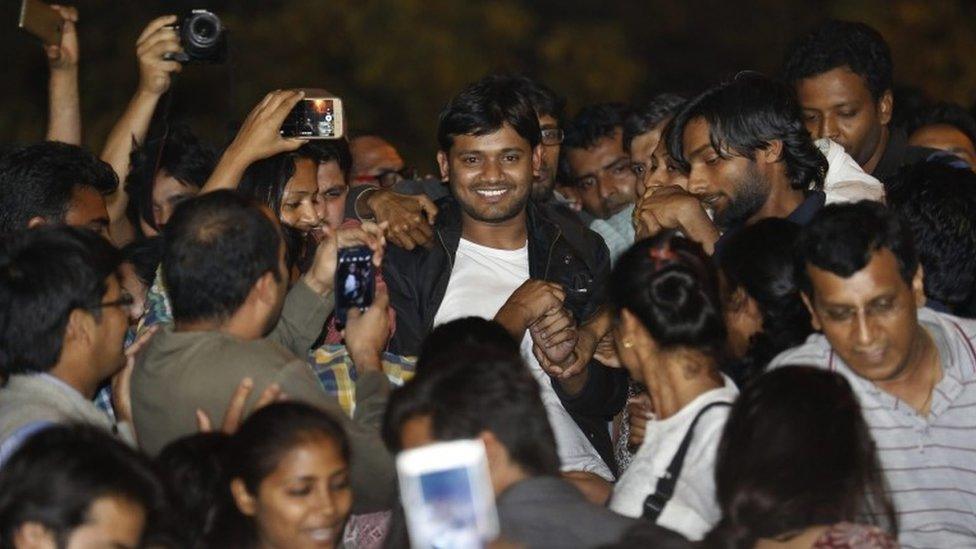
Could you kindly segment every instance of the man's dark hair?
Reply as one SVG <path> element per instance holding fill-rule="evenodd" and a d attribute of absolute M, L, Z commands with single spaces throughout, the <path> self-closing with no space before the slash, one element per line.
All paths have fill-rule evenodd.
<path fill-rule="evenodd" d="M 803 124 L 800 109 L 791 90 L 781 83 L 757 73 L 742 73 L 732 80 L 712 88 L 686 103 L 671 122 L 672 126 L 667 136 L 668 153 L 683 170 L 688 171 L 689 165 L 683 146 L 684 129 L 692 121 L 701 118 L 708 124 L 711 144 L 718 154 L 726 158 L 735 154 L 751 159 L 756 151 L 767 148 L 773 140 L 783 141 L 782 156 L 792 187 L 799 190 L 822 187 L 828 167 L 827 160 L 815 144 Z"/>
<path fill-rule="evenodd" d="M 336 162 L 344 178 L 348 180 L 352 163 L 352 157 L 349 146 L 349 142 L 345 138 L 336 140 L 317 140 L 310 142 L 305 146 L 310 150 L 315 160 L 320 163 Z"/>
<path fill-rule="evenodd" d="M 550 116 L 556 119 L 558 123 L 562 123 L 565 112 L 565 98 L 558 95 L 550 88 L 544 84 L 527 76 L 521 75 L 512 77 L 513 82 L 521 94 L 527 98 L 538 116 Z"/>
<path fill-rule="evenodd" d="M 648 102 L 632 110 L 624 120 L 623 129 L 623 141 L 624 149 L 629 152 L 632 141 L 637 136 L 649 132 L 660 125 L 676 113 L 687 100 L 679 95 L 668 93 L 662 93 L 655 96 Z"/>
<path fill-rule="evenodd" d="M 787 54 L 783 70 L 784 80 L 794 85 L 801 80 L 819 75 L 837 68 L 846 67 L 856 74 L 864 78 L 872 97 L 876 100 L 893 87 L 893 68 L 890 48 L 880 33 L 865 23 L 829 20 L 795 42 Z"/>
<path fill-rule="evenodd" d="M 163 249 L 163 241 L 161 237 L 144 238 L 135 240 L 126 245 L 120 250 L 123 263 L 130 263 L 133 267 L 135 273 L 139 280 L 148 287 L 154 283 L 157 270 L 162 259 Z"/>
<path fill-rule="evenodd" d="M 856 203 L 835 204 L 824 207 L 807 226 L 802 229 L 795 250 L 797 280 L 802 291 L 809 296 L 813 296 L 813 287 L 807 271 L 808 264 L 832 273 L 843 278 L 848 278 L 864 268 L 870 261 L 873 254 L 882 249 L 889 249 L 898 261 L 900 277 L 910 285 L 918 268 L 918 260 L 909 226 L 901 221 L 897 215 L 878 202 L 864 200 Z"/>
<path fill-rule="evenodd" d="M 527 140 L 532 148 L 540 144 L 541 136 L 537 114 L 529 97 L 523 93 L 521 85 L 516 77 L 497 75 L 489 75 L 466 87 L 446 105 L 440 114 L 438 128 L 438 142 L 441 151 L 448 152 L 452 146 L 455 136 L 464 135 L 482 136 L 498 131 L 504 124 L 508 124 L 523 138 Z"/>
<path fill-rule="evenodd" d="M 733 405 L 718 446 L 715 467 L 716 495 L 722 519 L 705 539 L 704 547 L 737 549 L 756 546 L 758 540 L 800 531 L 814 524 L 836 524 L 842 522 L 857 522 L 876 525 L 893 535 L 897 535 L 897 518 L 878 459 L 878 452 L 855 393 L 842 375 L 813 367 L 789 366 L 765 374 L 746 386 Z"/>
<path fill-rule="evenodd" d="M 253 200 L 231 190 L 220 190 L 191 199 L 178 207 L 164 230 L 163 276 L 170 295 L 174 320 L 187 321 L 228 318 L 242 305 L 254 284 L 264 273 L 271 272 L 279 280 L 279 254 L 283 242 L 276 224 Z"/>
<path fill-rule="evenodd" d="M 220 498 L 220 491 L 230 438 L 227 434 L 218 431 L 196 433 L 176 440 L 166 445 L 155 460 L 155 465 L 168 495 L 175 521 L 181 525 L 182 537 L 186 547 L 194 547 L 206 534 L 212 525 Z"/>
<path fill-rule="evenodd" d="M 531 476 L 558 475 L 559 461 L 553 433 L 539 393 L 538 384 L 519 359 L 482 350 L 460 356 L 451 364 L 430 375 L 414 379 L 397 392 L 403 392 L 413 398 L 392 400 L 386 417 L 405 417 L 396 408 L 405 404 L 419 414 L 430 416 L 433 438 L 444 441 L 475 438 L 484 431 L 490 431 L 507 450 L 511 458 Z M 393 431 L 385 427 L 384 432 Z"/>
<path fill-rule="evenodd" d="M 53 535 L 58 547 L 66 547 L 71 532 L 89 520 L 92 505 L 101 497 L 115 497 L 124 499 L 142 507 L 145 512 L 147 529 L 165 517 L 165 496 L 147 458 L 98 428 L 79 425 L 75 426 L 51 426 L 32 436 L 11 457 L 0 471 L 0 547 L 14 547 L 14 536 L 22 525 L 32 522 L 40 524 Z"/>
<path fill-rule="evenodd" d="M 563 151 L 570 149 L 589 149 L 602 139 L 612 137 L 616 131 L 622 130 L 625 120 L 629 114 L 628 108 L 625 104 L 617 102 L 609 102 L 590 105 L 583 107 L 571 121 L 567 124 L 564 132 Z"/>
<path fill-rule="evenodd" d="M 964 134 L 976 148 L 976 119 L 965 109 L 956 103 L 946 102 L 940 102 L 920 110 L 912 120 L 908 129 L 910 134 L 925 126 L 934 125 L 947 125 L 955 128 Z"/>
<path fill-rule="evenodd" d="M 664 231 L 653 237 L 637 242 L 618 259 L 608 284 L 611 304 L 618 311 L 626 309 L 632 313 L 662 348 L 689 347 L 701 349 L 717 357 L 724 351 L 727 333 L 722 312 L 716 268 L 698 243 L 676 235 L 675 231 Z"/>
<path fill-rule="evenodd" d="M 438 370 L 442 364 L 451 364 L 464 357 L 471 354 L 474 347 L 489 347 L 500 353 L 505 353 L 516 358 L 520 356 L 519 344 L 511 337 L 510 333 L 497 322 L 479 317 L 465 317 L 442 324 L 433 330 L 423 341 L 418 357 L 415 374 L 419 376 Z"/>
<path fill-rule="evenodd" d="M 171 125 L 161 145 L 160 139 L 152 140 L 134 148 L 130 156 L 130 171 L 126 179 L 126 192 L 131 196 L 127 213 L 134 226 L 139 226 L 140 220 L 157 230 L 152 208 L 152 198 L 153 184 L 156 174 L 164 171 L 182 184 L 199 190 L 211 175 L 217 163 L 217 154 L 213 147 L 197 138 L 187 124 L 177 123 Z"/>
<path fill-rule="evenodd" d="M 51 223 L 62 223 L 69 207 L 76 187 L 89 188 L 105 196 L 116 191 L 118 180 L 112 168 L 93 154 L 80 147 L 63 143 L 48 141 L 9 150 L 0 160 L 0 234 L 16 231 L 27 227 L 30 220 L 35 217 L 41 217 Z"/>
<path fill-rule="evenodd" d="M 100 235 L 84 229 L 62 226 L 44 226 L 9 234 L 0 243 L 0 371 L 0 379 L 18 373 L 47 371 L 56 364 L 62 349 L 65 332 L 71 311 L 84 308 L 100 319 L 100 306 L 108 289 L 106 279 L 116 273 L 121 260 L 119 252 Z"/>
<path fill-rule="evenodd" d="M 904 167 L 887 182 L 886 198 L 890 209 L 897 214 L 913 235 L 916 250 L 925 274 L 924 283 L 926 295 L 955 312 L 974 292 L 976 285 L 976 175 L 970 170 L 953 167 L 939 160 L 931 160 Z"/>

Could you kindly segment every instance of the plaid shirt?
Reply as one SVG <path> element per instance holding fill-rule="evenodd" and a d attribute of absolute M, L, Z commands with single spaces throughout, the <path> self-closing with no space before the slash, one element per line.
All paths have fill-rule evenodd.
<path fill-rule="evenodd" d="M 307 360 L 327 394 L 335 395 L 344 411 L 352 418 L 355 410 L 355 385 L 358 375 L 354 364 L 348 354 L 344 345 L 334 344 L 326 344 L 309 352 Z M 149 327 L 159 324 L 172 322 L 172 312 L 167 293 L 158 269 L 156 279 L 147 294 L 146 312 L 136 329 L 127 334 L 126 345 L 130 344 Z M 383 369 L 391 383 L 396 386 L 401 386 L 413 376 L 416 357 L 405 357 L 385 352 L 382 357 Z M 103 410 L 115 422 L 115 416 L 111 400 L 111 387 L 108 382 L 97 394 L 94 400 L 96 406 Z"/>

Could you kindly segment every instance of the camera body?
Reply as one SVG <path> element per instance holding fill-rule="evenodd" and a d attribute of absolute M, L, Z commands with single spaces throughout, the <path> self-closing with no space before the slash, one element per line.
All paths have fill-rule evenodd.
<path fill-rule="evenodd" d="M 179 24 L 173 27 L 178 31 L 183 52 L 165 54 L 164 58 L 182 63 L 202 63 L 217 64 L 222 63 L 226 60 L 227 52 L 227 32 L 218 16 L 208 10 L 200 9 L 195 9 L 183 17 Z"/>

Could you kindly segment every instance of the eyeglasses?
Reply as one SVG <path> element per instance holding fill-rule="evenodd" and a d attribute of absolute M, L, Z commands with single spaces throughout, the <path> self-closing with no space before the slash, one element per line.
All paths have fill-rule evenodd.
<path fill-rule="evenodd" d="M 363 175 L 355 177 L 354 180 L 357 183 L 376 182 L 382 188 L 388 188 L 403 180 L 407 180 L 416 179 L 418 171 L 414 168 L 406 167 L 399 170 L 395 170 L 389 169 L 380 171 L 377 175 Z"/>
<path fill-rule="evenodd" d="M 559 128 L 547 128 L 541 130 L 541 140 L 543 145 L 551 146 L 558 145 L 563 141 L 564 135 L 563 130 Z"/>
<path fill-rule="evenodd" d="M 123 293 L 119 299 L 112 301 L 101 303 L 90 308 L 95 309 L 99 309 L 113 307 L 119 307 L 126 311 L 128 311 L 134 304 L 134 298 L 127 293 Z"/>

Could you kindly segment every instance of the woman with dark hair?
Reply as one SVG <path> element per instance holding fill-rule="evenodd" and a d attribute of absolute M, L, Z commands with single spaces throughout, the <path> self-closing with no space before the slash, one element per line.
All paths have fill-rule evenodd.
<path fill-rule="evenodd" d="M 727 240 L 717 260 L 722 274 L 722 296 L 729 339 L 728 352 L 735 360 L 728 373 L 740 384 L 761 374 L 770 360 L 783 351 L 800 344 L 813 332 L 809 312 L 803 302 L 794 278 L 793 248 L 800 231 L 799 226 L 785 219 L 769 218 L 743 228 Z"/>
<path fill-rule="evenodd" d="M 647 387 L 655 417 L 647 422 L 645 437 L 630 466 L 615 485 L 609 508 L 626 516 L 641 517 L 678 532 L 693 540 L 701 539 L 721 517 L 714 496 L 713 466 L 715 451 L 729 407 L 738 392 L 732 380 L 719 373 L 726 342 L 726 330 L 721 309 L 716 271 L 699 244 L 667 231 L 637 243 L 619 259 L 610 279 L 609 292 L 615 311 L 614 339 L 619 359 L 634 379 Z"/>
<path fill-rule="evenodd" d="M 13 455 L 0 471 L 0 547 L 17 549 L 55 547 L 140 547 L 148 526 L 157 526 L 165 517 L 162 512 L 164 499 L 162 489 L 146 458 L 97 428 L 84 426 L 53 426 L 33 435 Z"/>
<path fill-rule="evenodd" d="M 873 441 L 850 386 L 842 376 L 822 369 L 790 366 L 765 374 L 746 387 L 732 408 L 718 450 L 715 469 L 717 495 L 723 519 L 706 538 L 705 546 L 734 549 L 771 548 L 843 548 L 876 549 L 896 547 L 896 516 L 886 489 Z"/>
<path fill-rule="evenodd" d="M 228 447 L 224 482 L 219 506 L 210 536 L 210 547 L 239 549 L 265 547 L 340 547 L 352 502 L 349 474 L 350 453 L 348 440 L 339 423 L 317 408 L 296 401 L 269 405 L 252 414 L 234 435 Z"/>

